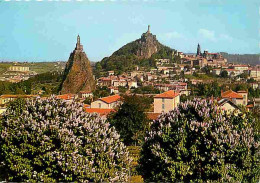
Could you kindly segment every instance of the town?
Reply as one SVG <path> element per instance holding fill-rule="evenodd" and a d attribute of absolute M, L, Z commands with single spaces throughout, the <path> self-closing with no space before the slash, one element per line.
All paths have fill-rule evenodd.
<path fill-rule="evenodd" d="M 255 32 L 256 13 L 259 2 L 251 3 L 240 1 L 159 1 L 148 0 L 142 1 L 107 1 L 83 0 L 66 2 L 41 0 L 37 2 L 27 1 L 4 0 L 1 4 L 0 9 L 3 26 L 0 31 L 0 182 L 128 182 L 132 183 L 157 182 L 260 182 L 259 150 L 260 128 L 260 54 Z"/>
<path fill-rule="evenodd" d="M 100 98 L 94 97 L 95 91 L 87 90 L 83 90 L 76 93 L 70 93 L 56 94 L 56 98 L 72 102 L 74 100 L 84 103 L 85 110 L 90 113 L 98 113 L 104 116 L 115 110 L 122 103 L 122 99 L 121 95 L 125 94 L 130 95 L 137 95 L 151 97 L 153 98 L 153 104 L 147 113 L 148 116 L 158 116 L 163 112 L 167 112 L 172 110 L 180 103 L 181 98 L 200 97 L 204 98 L 209 97 L 213 100 L 217 101 L 220 107 L 226 110 L 240 110 L 239 106 L 244 107 L 249 110 L 259 106 L 260 98 L 259 99 L 260 82 L 260 65 L 251 66 L 246 64 L 229 63 L 220 53 L 210 53 L 205 50 L 202 54 L 200 45 L 198 43 L 196 54 L 184 54 L 183 52 L 173 51 L 171 56 L 179 58 L 178 62 L 173 63 L 172 59 L 166 58 L 155 59 L 155 67 L 148 69 L 144 67 L 137 66 L 131 71 L 116 75 L 116 71 L 112 70 L 103 73 L 104 76 L 98 77 L 92 76 L 95 80 L 97 90 L 102 90 L 107 91 L 106 96 Z M 13 65 L 3 75 L 9 75 L 12 83 L 18 76 L 24 78 L 18 81 L 26 80 L 35 75 L 35 71 L 29 71 L 29 67 Z M 194 90 L 194 86 L 205 85 L 212 83 L 216 81 L 224 86 L 219 92 L 217 96 L 199 95 Z M 1 113 L 5 111 L 7 103 L 17 98 L 34 98 L 44 96 L 44 91 L 40 90 L 32 95 L 16 95 L 4 94 L 0 96 Z M 247 85 L 244 89 L 233 91 L 230 84 Z M 80 43 L 80 38 L 78 35 L 75 51 L 83 52 L 83 47 Z M 248 93 L 249 87 L 257 96 Z M 146 34 L 151 34 L 149 29 Z M 97 70 L 94 65 L 93 70 Z"/>

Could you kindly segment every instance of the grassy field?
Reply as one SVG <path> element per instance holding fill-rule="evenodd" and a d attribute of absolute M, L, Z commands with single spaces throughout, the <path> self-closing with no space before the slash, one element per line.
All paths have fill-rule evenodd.
<path fill-rule="evenodd" d="M 21 66 L 28 66 L 32 72 L 33 70 L 39 74 L 47 72 L 51 72 L 55 71 L 62 72 L 64 69 L 66 62 L 41 62 L 23 63 L 6 62 L 2 62 L 1 64 L 0 62 L 0 75 L 1 75 L 6 71 L 7 71 L 10 66 L 18 65 Z"/>

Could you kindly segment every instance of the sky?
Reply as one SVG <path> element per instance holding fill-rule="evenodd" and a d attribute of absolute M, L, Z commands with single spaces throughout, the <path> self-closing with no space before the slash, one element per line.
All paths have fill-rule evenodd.
<path fill-rule="evenodd" d="M 79 34 L 85 51 L 91 61 L 99 61 L 103 58 L 110 55 L 115 51 L 124 45 L 141 37 L 141 34 L 147 31 L 147 26 L 151 25 L 151 31 L 162 44 L 186 53 L 195 53 L 197 45 L 199 42 L 202 50 L 207 50 L 210 52 L 224 52 L 240 54 L 246 54 L 260 53 L 260 0 L 139 0 L 0 0 L 0 61 L 63 61 L 67 61 L 71 52 L 75 47 L 77 34 Z"/>

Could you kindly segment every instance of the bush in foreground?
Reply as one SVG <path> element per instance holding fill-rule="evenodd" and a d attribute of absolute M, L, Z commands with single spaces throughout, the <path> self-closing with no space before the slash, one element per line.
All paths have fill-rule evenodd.
<path fill-rule="evenodd" d="M 196 99 L 182 103 L 174 110 L 168 113 L 161 115 L 158 120 L 151 122 L 150 131 L 147 132 L 145 142 L 141 151 L 140 166 L 141 173 L 146 181 L 181 182 L 204 182 L 208 181 L 235 182 L 255 182 L 259 181 L 259 157 L 257 157 L 259 144 L 254 133 L 252 126 L 253 121 L 249 114 L 227 113 L 216 106 L 213 102 L 204 100 L 200 101 Z"/>
<path fill-rule="evenodd" d="M 26 101 L 24 106 L 19 105 L 22 110 L 17 110 L 12 104 L 2 118 L 1 125 L 1 136 L 0 141 L 1 151 L 0 157 L 3 165 L 2 170 L 7 181 L 25 181 L 34 182 L 42 181 L 46 182 L 69 181 L 89 182 L 116 181 L 128 181 L 128 172 L 129 158 L 127 149 L 119 139 L 119 136 L 114 128 L 109 127 L 109 124 L 97 115 L 84 113 L 82 105 L 73 102 L 70 104 L 63 101 L 52 98 L 46 100 L 39 99 Z M 16 102 L 14 105 L 21 104 Z"/>

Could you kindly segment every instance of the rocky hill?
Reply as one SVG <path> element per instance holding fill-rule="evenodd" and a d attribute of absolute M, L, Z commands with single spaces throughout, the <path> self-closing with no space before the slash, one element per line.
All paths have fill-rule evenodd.
<path fill-rule="evenodd" d="M 80 37 L 78 36 L 77 42 L 75 50 L 71 53 L 68 61 L 65 68 L 63 78 L 61 85 L 60 90 L 62 94 L 67 93 L 72 93 L 76 94 L 80 91 L 92 91 L 95 87 L 95 82 L 93 77 L 92 70 L 89 59 L 88 59 L 86 54 L 83 50 L 83 46 L 80 43 Z"/>
<path fill-rule="evenodd" d="M 154 58 L 172 58 L 172 54 L 175 50 L 163 45 L 157 40 L 156 35 L 153 35 L 150 31 L 150 26 L 148 26 L 148 28 L 147 32 L 143 33 L 140 39 L 138 39 L 125 45 L 118 50 L 113 53 L 110 57 L 105 57 L 100 63 L 103 69 L 106 70 L 122 70 L 122 71 L 134 69 L 133 68 L 135 65 L 144 66 L 148 65 L 151 66 L 153 65 L 152 60 Z"/>

